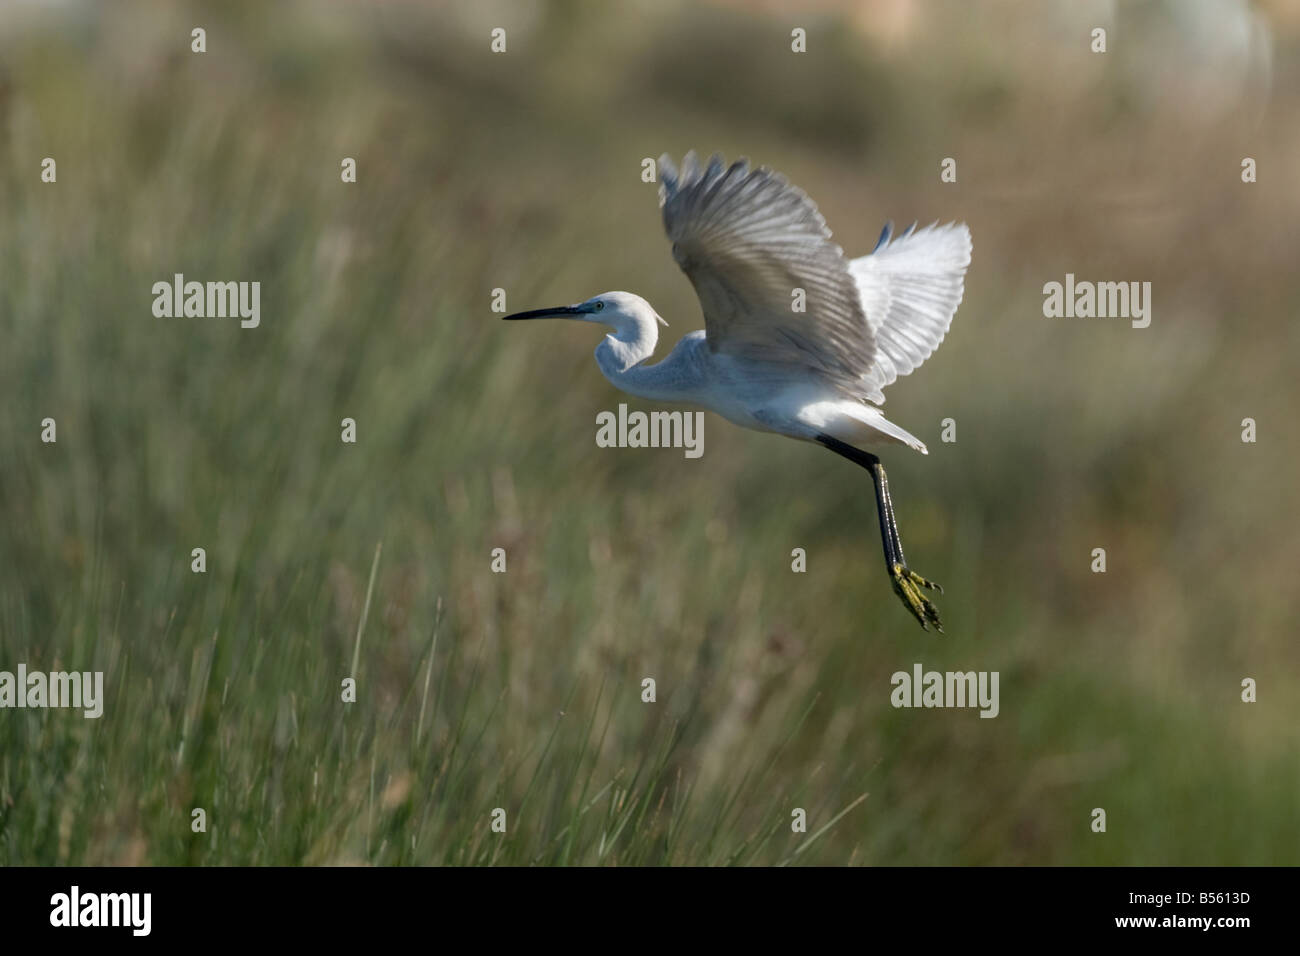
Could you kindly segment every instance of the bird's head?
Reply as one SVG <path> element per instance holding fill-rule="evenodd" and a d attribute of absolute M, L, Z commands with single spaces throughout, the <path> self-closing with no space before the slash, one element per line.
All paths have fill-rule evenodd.
<path fill-rule="evenodd" d="M 624 339 L 644 336 L 647 331 L 653 336 L 656 322 L 663 325 L 668 325 L 646 300 L 635 294 L 619 291 L 612 291 L 598 295 L 578 304 L 526 311 L 503 316 L 507 320 L 518 320 L 548 318 L 564 318 L 603 324 L 613 329 L 617 337 Z"/>

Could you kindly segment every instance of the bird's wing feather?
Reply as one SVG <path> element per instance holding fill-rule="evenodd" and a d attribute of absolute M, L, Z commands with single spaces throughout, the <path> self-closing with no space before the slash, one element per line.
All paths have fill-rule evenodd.
<path fill-rule="evenodd" d="M 876 341 L 875 364 L 865 378 L 873 401 L 883 402 L 882 389 L 920 366 L 939 346 L 963 297 L 965 271 L 969 265 L 972 247 L 969 229 L 962 222 L 916 230 L 915 225 L 891 241 L 892 228 L 887 224 L 873 253 L 849 262 L 849 269 L 861 292 L 861 302 Z"/>
<path fill-rule="evenodd" d="M 727 168 L 716 155 L 703 170 L 689 152 L 679 173 L 668 156 L 659 158 L 661 211 L 675 260 L 690 279 L 702 304 L 709 349 L 747 360 L 813 372 L 854 397 L 867 397 L 863 378 L 872 370 L 876 346 L 848 265 L 811 198 L 768 168 L 751 169 L 743 159 Z M 794 289 L 804 289 L 806 311 L 793 311 Z"/>

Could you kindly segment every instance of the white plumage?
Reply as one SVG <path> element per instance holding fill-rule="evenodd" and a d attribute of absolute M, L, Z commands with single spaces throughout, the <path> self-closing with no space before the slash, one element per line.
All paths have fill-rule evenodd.
<path fill-rule="evenodd" d="M 873 366 L 864 378 L 871 390 L 865 397 L 876 403 L 884 403 L 883 388 L 918 368 L 937 348 L 945 336 L 963 296 L 964 275 L 971 258 L 971 236 L 964 223 L 941 226 L 934 225 L 918 231 L 913 227 L 891 241 L 889 225 L 872 253 L 847 263 L 859 290 L 863 309 L 875 340 Z"/>
<path fill-rule="evenodd" d="M 939 624 L 937 611 L 915 588 L 931 584 L 906 568 L 883 468 L 866 447 L 897 442 L 926 453 L 924 443 L 883 416 L 884 388 L 921 365 L 944 339 L 960 301 L 971 252 L 970 233 L 964 224 L 911 228 L 895 238 L 888 224 L 871 254 L 848 261 L 812 200 L 778 173 L 740 161 L 727 167 L 717 155 L 704 167 L 688 152 L 679 171 L 667 155 L 659 158 L 660 198 L 664 225 L 675 259 L 695 287 L 704 317 L 705 331 L 688 333 L 662 362 L 648 364 L 657 344 L 660 317 L 645 299 L 627 292 L 609 292 L 575 305 L 515 314 L 510 319 L 564 317 L 601 323 L 612 328 L 594 353 L 602 373 L 620 389 L 652 400 L 701 405 L 742 426 L 821 443 L 873 472 L 887 564 L 896 590 L 921 623 Z"/>
<path fill-rule="evenodd" d="M 963 223 L 909 230 L 893 239 L 888 224 L 871 254 L 848 262 L 810 197 L 767 168 L 752 169 L 742 160 L 725 169 L 717 156 L 701 171 L 692 153 L 687 155 L 680 175 L 667 155 L 660 158 L 661 202 L 665 228 L 678 263 L 694 284 L 702 305 L 710 349 L 757 361 L 782 363 L 817 374 L 850 396 L 883 405 L 883 388 L 917 368 L 940 344 L 960 303 L 971 250 L 969 231 Z M 792 290 L 804 289 L 806 312 L 792 311 Z"/>

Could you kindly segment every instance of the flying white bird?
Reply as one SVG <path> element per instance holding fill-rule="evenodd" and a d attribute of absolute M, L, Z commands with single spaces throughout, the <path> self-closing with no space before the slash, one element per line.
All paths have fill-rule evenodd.
<path fill-rule="evenodd" d="M 611 328 L 594 353 L 604 377 L 621 390 L 651 400 L 702 406 L 741 426 L 821 444 L 869 471 L 873 480 L 886 565 L 896 594 L 921 624 L 943 630 L 936 607 L 920 590 L 942 588 L 908 568 L 902 549 L 884 466 L 866 447 L 900 443 L 926 454 L 924 443 L 882 415 L 883 389 L 922 364 L 940 344 L 960 303 L 971 250 L 970 232 L 963 223 L 912 229 L 894 238 L 887 223 L 871 255 L 846 260 L 811 198 L 776 172 L 740 161 L 728 167 L 718 155 L 702 170 L 693 152 L 686 155 L 680 174 L 666 154 L 659 159 L 661 208 L 674 258 L 693 284 L 702 307 L 706 330 L 687 333 L 664 360 L 649 365 L 663 320 L 645 299 L 623 291 L 607 292 L 579 304 L 507 315 L 512 320 L 557 317 L 600 323 Z"/>

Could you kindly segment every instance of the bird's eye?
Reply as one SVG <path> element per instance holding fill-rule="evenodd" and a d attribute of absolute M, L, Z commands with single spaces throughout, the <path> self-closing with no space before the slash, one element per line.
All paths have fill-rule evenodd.
<path fill-rule="evenodd" d="M 606 304 L 602 301 L 597 301 L 594 306 L 594 311 L 598 312 L 603 310 Z"/>

